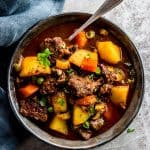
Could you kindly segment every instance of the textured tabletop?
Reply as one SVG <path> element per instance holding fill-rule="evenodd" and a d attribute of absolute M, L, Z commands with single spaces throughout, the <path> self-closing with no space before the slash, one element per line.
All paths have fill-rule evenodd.
<path fill-rule="evenodd" d="M 135 44 L 142 58 L 145 72 L 145 92 L 144 99 L 142 105 L 138 114 L 132 123 L 131 122 L 130 128 L 134 128 L 136 130 L 131 133 L 127 133 L 126 131 L 112 141 L 100 147 L 92 149 L 95 150 L 146 150 L 150 150 L 150 94 L 150 0 L 125 0 L 122 4 L 115 9 L 108 13 L 105 17 L 106 18 L 113 22 L 124 30 Z M 99 7 L 103 0 L 66 0 L 63 11 L 65 12 L 74 11 L 79 11 L 92 13 Z M 34 150 L 59 150 L 59 149 L 48 145 L 40 141 L 32 136 L 28 136 L 19 146 L 18 144 L 18 149 L 25 150 L 23 149 Z"/>

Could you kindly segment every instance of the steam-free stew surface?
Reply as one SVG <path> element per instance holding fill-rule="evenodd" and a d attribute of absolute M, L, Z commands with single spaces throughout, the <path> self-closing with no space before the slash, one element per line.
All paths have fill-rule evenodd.
<path fill-rule="evenodd" d="M 58 137 L 76 140 L 87 140 L 92 137 L 100 134 L 107 130 L 117 122 L 122 117 L 130 102 L 134 88 L 135 77 L 134 70 L 122 44 L 122 42 L 117 40 L 107 29 L 92 25 L 77 35 L 74 41 L 70 42 L 67 39 L 72 32 L 80 26 L 80 24 L 74 22 L 51 27 L 49 28 L 33 39 L 31 41 L 26 47 L 18 62 L 14 64 L 14 80 L 16 87 L 17 98 L 20 106 L 20 113 L 24 116 L 30 119 L 41 128 L 50 134 Z"/>

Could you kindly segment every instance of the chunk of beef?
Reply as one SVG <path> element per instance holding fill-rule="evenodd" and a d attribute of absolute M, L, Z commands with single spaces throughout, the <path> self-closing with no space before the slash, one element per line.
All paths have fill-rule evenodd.
<path fill-rule="evenodd" d="M 77 130 L 79 134 L 84 140 L 88 140 L 92 135 L 92 132 L 89 130 L 87 130 L 79 128 L 78 130 L 77 128 Z"/>
<path fill-rule="evenodd" d="M 58 84 L 64 84 L 62 83 L 66 82 L 67 78 L 67 76 L 63 70 L 55 68 L 52 68 L 52 73 L 53 73 L 57 76 L 57 80 Z"/>
<path fill-rule="evenodd" d="M 116 81 L 117 77 L 115 73 L 116 72 L 113 72 L 109 70 L 109 66 L 107 66 L 103 64 L 101 64 L 102 73 L 104 74 L 107 80 L 107 82 L 111 82 Z"/>
<path fill-rule="evenodd" d="M 39 120 L 43 122 L 46 122 L 48 118 L 47 109 L 44 107 L 40 106 L 38 102 L 37 103 L 34 99 L 32 100 L 21 100 L 20 103 L 20 112 L 23 116 L 28 117 L 35 118 L 33 119 Z"/>
<path fill-rule="evenodd" d="M 87 77 L 80 77 L 76 75 L 72 75 L 69 80 L 68 83 L 69 86 L 75 90 L 75 92 L 76 96 L 80 97 L 84 97 L 88 95 L 91 95 L 96 92 L 101 84 L 100 80 L 94 81 L 91 80 Z"/>
<path fill-rule="evenodd" d="M 113 85 L 109 84 L 104 84 L 104 85 L 100 87 L 100 94 L 110 94 L 111 92 L 111 88 L 112 90 Z"/>
<path fill-rule="evenodd" d="M 98 130 L 104 125 L 104 120 L 101 118 L 100 118 L 96 120 L 91 120 L 90 123 L 91 127 L 95 130 L 97 131 Z"/>
<path fill-rule="evenodd" d="M 56 37 L 52 38 L 45 38 L 43 42 L 41 44 L 41 46 L 40 44 L 42 50 L 46 49 L 44 48 L 49 48 L 53 54 L 54 55 L 49 56 L 49 58 L 52 64 L 55 64 L 57 58 L 61 58 L 65 55 L 71 55 L 72 53 L 71 48 L 70 50 L 67 46 L 66 48 L 66 43 L 63 41 L 61 37 Z"/>
<path fill-rule="evenodd" d="M 57 84 L 57 83 L 55 79 L 50 76 L 48 76 L 41 86 L 40 88 L 40 92 L 42 95 L 51 94 L 55 93 L 57 90 L 57 86 L 56 88 Z"/>
<path fill-rule="evenodd" d="M 52 38 L 45 38 L 41 44 L 40 45 L 41 49 L 43 50 L 47 48 L 49 48 L 52 52 L 54 50 L 55 46 Z"/>

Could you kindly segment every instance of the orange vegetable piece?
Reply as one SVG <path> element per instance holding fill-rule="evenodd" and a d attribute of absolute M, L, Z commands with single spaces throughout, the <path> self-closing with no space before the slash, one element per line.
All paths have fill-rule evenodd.
<path fill-rule="evenodd" d="M 94 60 L 89 58 L 85 58 L 82 62 L 81 67 L 82 70 L 91 71 L 91 72 L 95 72 L 97 67 L 97 60 Z"/>
<path fill-rule="evenodd" d="M 87 42 L 86 33 L 83 31 L 82 31 L 76 36 L 75 40 L 79 48 L 83 48 L 86 44 Z"/>
<path fill-rule="evenodd" d="M 121 60 L 122 62 L 122 51 L 120 47 L 112 42 L 113 41 L 106 41 L 102 42 L 97 42 L 96 44 L 99 54 L 101 58 L 102 59 L 107 62 L 111 64 L 116 64 L 120 62 Z"/>
<path fill-rule="evenodd" d="M 30 84 L 26 85 L 26 86 L 19 89 L 19 91 L 21 94 L 22 95 L 26 98 L 27 97 L 31 96 L 33 94 L 40 89 L 39 88 L 39 87 L 35 85 L 31 84 Z"/>
<path fill-rule="evenodd" d="M 78 100 L 74 103 L 76 103 L 76 105 L 81 105 L 86 106 L 94 104 L 97 100 L 95 95 L 89 95 L 91 96 L 87 96 Z"/>
<path fill-rule="evenodd" d="M 106 111 L 104 113 L 104 117 L 106 120 L 112 122 L 110 123 L 115 123 L 116 122 L 120 119 L 120 115 L 118 111 L 111 103 L 107 103 Z"/>

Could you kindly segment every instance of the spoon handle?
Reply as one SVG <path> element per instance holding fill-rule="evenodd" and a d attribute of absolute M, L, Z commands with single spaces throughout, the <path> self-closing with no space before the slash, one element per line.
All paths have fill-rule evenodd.
<path fill-rule="evenodd" d="M 88 26 L 99 18 L 104 14 L 111 10 L 122 2 L 124 0 L 105 0 L 105 1 L 100 7 L 87 21 L 79 28 L 71 35 L 70 35 L 68 39 L 69 39 L 69 41 L 73 40 L 76 35 L 83 30 Z"/>

